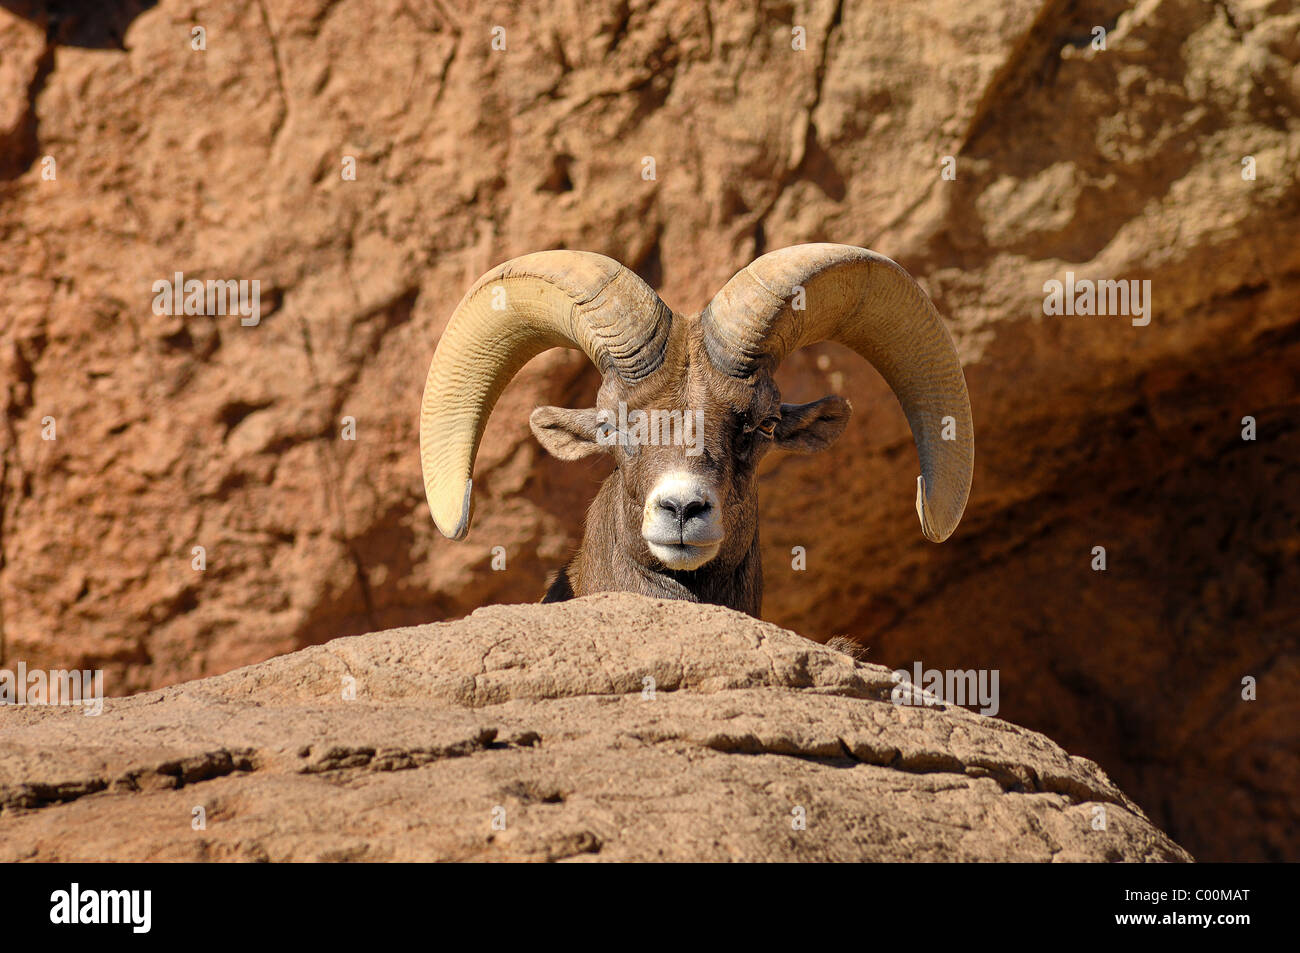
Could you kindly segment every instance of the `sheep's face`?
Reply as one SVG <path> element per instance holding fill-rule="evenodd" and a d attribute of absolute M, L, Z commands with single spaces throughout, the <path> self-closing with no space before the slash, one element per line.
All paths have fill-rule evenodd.
<path fill-rule="evenodd" d="M 682 346 L 654 375 L 631 387 L 609 374 L 605 379 L 595 408 L 574 410 L 552 407 L 537 408 L 530 421 L 534 434 L 549 452 L 566 461 L 602 452 L 613 454 L 621 500 L 619 540 L 636 540 L 633 555 L 643 566 L 689 572 L 716 560 L 725 565 L 737 565 L 753 545 L 757 524 L 757 464 L 772 447 L 806 453 L 823 450 L 840 435 L 852 411 L 846 400 L 832 396 L 806 405 L 781 404 L 779 390 L 765 370 L 744 379 L 731 378 L 714 369 L 699 347 Z"/>

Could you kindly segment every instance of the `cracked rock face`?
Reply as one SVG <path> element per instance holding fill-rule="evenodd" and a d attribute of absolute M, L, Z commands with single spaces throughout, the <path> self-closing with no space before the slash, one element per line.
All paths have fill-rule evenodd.
<path fill-rule="evenodd" d="M 727 609 L 605 593 L 557 606 L 490 606 L 463 620 L 340 639 L 227 674 L 107 703 L 97 718 L 70 709 L 0 708 L 0 860 L 861 860 L 1188 861 L 1190 856 L 1154 826 L 1093 762 L 1070 755 L 1042 735 L 955 707 L 900 706 L 891 702 L 890 672 Z"/>

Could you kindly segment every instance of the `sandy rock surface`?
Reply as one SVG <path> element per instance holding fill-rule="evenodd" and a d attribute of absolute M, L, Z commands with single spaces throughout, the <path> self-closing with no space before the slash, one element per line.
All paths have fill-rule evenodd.
<path fill-rule="evenodd" d="M 0 710 L 0 860 L 561 860 L 1190 860 L 1091 761 L 1072 756 L 1041 735 L 958 708 L 894 705 L 890 673 L 731 610 L 608 593 L 555 606 L 501 606 L 480 610 L 465 620 L 344 638 L 224 675 L 107 703 L 103 714 L 15 708 Z M 348 677 L 355 680 L 355 700 L 343 699 Z M 192 828 L 199 807 L 206 829 Z"/>

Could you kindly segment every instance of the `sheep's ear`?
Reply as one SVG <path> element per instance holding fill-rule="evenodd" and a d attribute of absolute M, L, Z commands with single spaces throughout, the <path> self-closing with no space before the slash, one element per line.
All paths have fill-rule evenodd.
<path fill-rule="evenodd" d="M 800 405 L 782 404 L 781 411 L 782 416 L 774 434 L 774 442 L 779 449 L 799 453 L 816 453 L 829 447 L 842 433 L 852 413 L 852 408 L 848 401 L 837 396 L 829 396 L 817 401 Z"/>
<path fill-rule="evenodd" d="M 569 409 L 543 405 L 534 410 L 529 418 L 532 432 L 547 452 L 561 460 L 572 461 L 597 453 L 609 451 L 613 443 L 598 440 L 598 418 L 596 409 Z"/>

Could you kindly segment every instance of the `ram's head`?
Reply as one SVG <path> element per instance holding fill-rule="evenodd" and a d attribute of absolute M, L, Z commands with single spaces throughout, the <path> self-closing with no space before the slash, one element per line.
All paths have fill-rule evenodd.
<path fill-rule="evenodd" d="M 581 348 L 604 374 L 594 408 L 538 407 L 529 422 L 545 448 L 562 460 L 609 452 L 617 464 L 589 512 L 582 552 L 566 574 L 573 594 L 619 588 L 727 603 L 752 612 L 762 588 L 757 563 L 757 462 L 772 448 L 814 453 L 832 444 L 852 413 L 848 402 L 832 395 L 808 404 L 783 404 L 773 374 L 783 359 L 796 349 L 824 340 L 839 341 L 872 362 L 897 395 L 911 426 L 920 457 L 916 505 L 924 535 L 939 542 L 954 530 L 964 510 L 973 468 L 973 430 L 964 377 L 950 337 L 929 299 L 904 270 L 887 258 L 853 246 L 819 244 L 790 247 L 763 256 L 738 273 L 697 317 L 675 316 L 643 281 L 615 261 L 592 253 L 560 251 L 523 256 L 501 265 L 479 280 L 458 306 L 436 351 L 423 398 L 421 450 L 427 497 L 438 528 L 450 538 L 463 538 L 470 523 L 474 454 L 496 398 L 523 364 L 548 347 Z"/>

